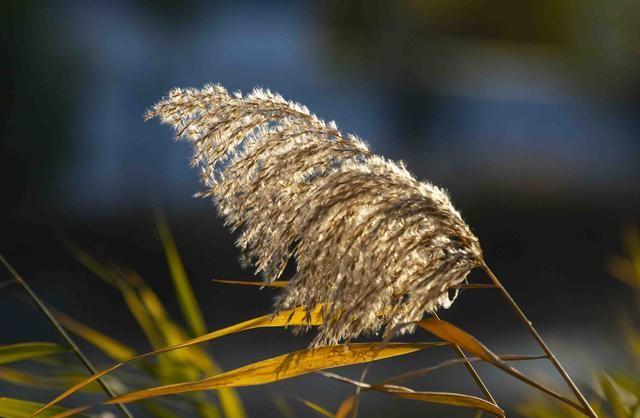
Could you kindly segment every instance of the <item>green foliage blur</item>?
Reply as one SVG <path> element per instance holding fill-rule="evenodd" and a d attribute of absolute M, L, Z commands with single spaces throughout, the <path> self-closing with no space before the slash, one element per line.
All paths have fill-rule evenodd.
<path fill-rule="evenodd" d="M 177 344 L 205 332 L 206 328 L 200 308 L 195 298 L 166 220 L 162 214 L 157 215 L 158 232 L 164 248 L 167 262 L 186 326 L 170 316 L 159 297 L 135 271 L 103 263 L 73 244 L 67 244 L 79 261 L 97 276 L 120 292 L 137 324 L 154 350 Z M 61 392 L 87 378 L 87 372 L 79 362 L 58 355 L 68 350 L 54 343 L 30 342 L 0 347 L 0 379 L 10 384 L 50 391 Z M 220 373 L 221 369 L 210 354 L 201 346 L 192 346 L 185 349 L 157 355 L 157 361 L 142 361 L 134 363 L 118 376 L 103 376 L 104 382 L 118 393 L 131 389 L 128 385 L 142 385 L 152 383 L 169 384 L 195 380 Z M 244 408 L 236 391 L 231 388 L 222 390 L 194 393 L 168 400 L 164 399 L 140 402 L 140 407 L 145 411 L 145 415 L 160 418 L 178 418 L 184 416 L 207 418 L 245 418 Z M 123 362 L 139 354 L 133 348 L 60 312 L 56 312 L 55 317 L 68 331 L 96 348 L 113 361 Z M 0 418 L 28 418 L 43 404 L 27 401 L 0 397 Z M 86 393 L 105 394 L 95 382 L 81 390 Z M 57 406 L 42 414 L 45 418 L 63 410 Z"/>

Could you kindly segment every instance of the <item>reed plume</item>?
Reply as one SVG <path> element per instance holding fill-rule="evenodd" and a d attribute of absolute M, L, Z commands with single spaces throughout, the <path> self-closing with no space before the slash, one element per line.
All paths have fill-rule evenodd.
<path fill-rule="evenodd" d="M 324 323 L 313 343 L 317 346 L 354 338 L 363 333 L 391 332 L 403 324 L 419 320 L 425 312 L 434 312 L 440 307 L 449 307 L 455 297 L 448 292 L 465 280 L 470 270 L 482 264 L 482 253 L 478 240 L 453 206 L 446 192 L 428 182 L 418 182 L 403 165 L 373 154 L 361 139 L 340 132 L 334 122 L 326 123 L 301 106 L 267 90 L 257 89 L 245 96 L 230 92 L 218 85 L 208 85 L 201 89 L 175 89 L 146 113 L 146 119 L 157 118 L 176 129 L 178 139 L 187 139 L 194 147 L 193 165 L 200 167 L 205 191 L 198 195 L 212 197 L 230 229 L 239 231 L 237 242 L 246 265 L 252 265 L 268 282 L 279 278 L 292 258 L 296 262 L 296 272 L 275 302 L 278 310 L 324 304 Z M 401 331 L 413 331 L 411 325 Z"/>

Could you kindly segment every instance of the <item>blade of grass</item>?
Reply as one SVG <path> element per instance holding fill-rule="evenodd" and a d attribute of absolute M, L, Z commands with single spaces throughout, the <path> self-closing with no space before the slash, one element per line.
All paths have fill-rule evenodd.
<path fill-rule="evenodd" d="M 408 354 L 428 348 L 445 345 L 439 341 L 431 343 L 390 343 L 381 348 L 378 343 L 354 343 L 347 346 L 342 344 L 302 350 L 282 355 L 245 366 L 199 381 L 142 390 L 123 395 L 119 398 L 127 402 L 131 402 L 139 399 L 209 389 L 216 389 L 222 387 L 235 387 L 260 385 L 292 378 L 318 370 L 375 361 Z M 114 401 L 109 399 L 109 404 Z"/>
<path fill-rule="evenodd" d="M 296 418 L 296 414 L 294 413 L 293 409 L 290 404 L 284 396 L 280 392 L 276 392 L 272 394 L 272 399 L 273 403 L 280 414 L 281 414 L 282 418 Z"/>
<path fill-rule="evenodd" d="M 311 401 L 305 399 L 299 398 L 297 398 L 298 401 L 309 408 L 310 409 L 318 413 L 319 415 L 330 418 L 335 418 L 335 414 L 334 414 L 330 412 L 326 409 L 319 405 Z"/>
<path fill-rule="evenodd" d="M 416 400 L 424 402 L 433 403 L 469 408 L 479 409 L 491 413 L 496 416 L 501 417 L 506 417 L 503 410 L 493 403 L 474 396 L 456 393 L 440 392 L 427 392 L 409 391 L 401 390 L 397 391 L 391 388 L 383 390 L 376 390 L 406 399 Z"/>
<path fill-rule="evenodd" d="M 67 239 L 63 240 L 69 249 L 78 261 L 96 276 L 112 286 L 120 292 L 130 312 L 140 327 L 153 349 L 163 348 L 167 345 L 161 333 L 140 297 L 137 290 L 139 283 L 134 280 L 128 280 L 130 275 L 128 275 L 116 265 L 106 265 Z M 174 368 L 170 360 L 163 357 L 159 357 L 157 366 L 147 369 L 161 380 L 166 381 L 171 378 Z"/>
<path fill-rule="evenodd" d="M 74 341 L 53 315 L 44 303 L 35 293 L 27 283 L 7 261 L 0 253 L 0 261 L 19 283 L 31 298 L 40 310 L 47 318 L 73 351 L 81 362 L 83 363 L 90 373 L 95 374 L 96 370 L 90 361 L 79 348 Z M 113 399 L 116 395 L 102 380 L 98 379 L 98 381 L 104 390 Z M 118 408 L 129 418 L 133 418 L 130 412 L 125 405 L 117 404 Z"/>
<path fill-rule="evenodd" d="M 206 333 L 207 329 L 203 315 L 195 297 L 193 290 L 189 281 L 166 218 L 161 211 L 156 211 L 156 222 L 157 228 L 163 247 L 180 307 L 191 331 L 193 336 L 201 335 Z"/>
<path fill-rule="evenodd" d="M 0 418 L 29 418 L 33 412 L 42 406 L 43 404 L 6 397 L 0 397 Z M 61 407 L 55 407 L 45 415 L 43 415 L 43 418 L 49 418 L 57 414 L 63 413 L 67 410 Z M 81 415 L 77 415 L 78 417 L 82 417 Z"/>
<path fill-rule="evenodd" d="M 45 407 L 46 408 L 56 404 L 76 392 L 84 386 L 117 369 L 126 364 L 162 353 L 175 350 L 236 333 L 256 328 L 269 327 L 300 326 L 305 326 L 320 325 L 322 322 L 322 306 L 318 306 L 315 310 L 309 311 L 303 308 L 298 308 L 291 310 L 285 310 L 275 315 L 271 314 L 262 316 L 215 331 L 206 334 L 181 343 L 174 346 L 161 348 L 138 356 L 112 366 L 92 376 L 72 387 L 48 403 Z"/>
<path fill-rule="evenodd" d="M 124 298 L 126 305 L 147 338 L 153 349 L 158 349 L 165 346 L 165 341 L 153 319 L 151 314 L 143 302 L 137 290 L 129 283 L 123 281 L 118 287 Z"/>
<path fill-rule="evenodd" d="M 496 405 L 486 400 L 477 397 L 464 394 L 444 392 L 418 392 L 406 387 L 391 385 L 371 385 L 362 381 L 358 381 L 330 372 L 322 372 L 320 374 L 328 378 L 336 380 L 359 387 L 364 390 L 379 392 L 397 396 L 403 398 L 416 400 L 424 402 L 442 404 L 453 406 L 481 409 L 499 417 L 504 417 L 504 411 Z"/>
<path fill-rule="evenodd" d="M 122 272 L 113 268 L 108 267 L 67 238 L 62 237 L 61 239 L 65 245 L 76 259 L 86 268 L 103 281 L 120 291 L 130 312 L 133 316 L 154 349 L 160 348 L 164 346 L 162 338 L 145 309 L 137 294 L 129 283 L 124 280 Z"/>
<path fill-rule="evenodd" d="M 142 329 L 147 338 L 154 349 L 159 349 L 171 344 L 172 339 L 178 335 L 177 328 L 173 322 L 169 324 L 164 320 L 167 316 L 164 308 L 155 294 L 144 282 L 140 276 L 131 271 L 126 272 L 114 265 L 108 266 L 98 260 L 67 239 L 62 239 L 78 261 L 100 278 L 120 291 L 130 311 Z M 188 372 L 190 368 L 188 363 L 184 363 L 184 354 L 180 354 L 176 359 L 160 357 L 156 366 L 145 370 L 156 375 L 162 381 L 169 382 L 173 380 L 190 380 L 196 376 L 173 376 L 177 373 Z M 223 390 L 218 393 L 223 408 L 227 414 L 227 418 L 241 418 L 245 417 L 239 397 L 231 390 Z M 200 412 L 208 414 L 212 411 L 203 406 L 200 399 L 193 399 Z M 208 360 L 204 354 L 196 357 L 194 353 L 190 358 L 198 357 L 199 360 Z M 198 365 L 202 366 L 206 362 L 200 361 Z M 178 366 L 174 360 L 184 364 Z M 179 341 L 183 341 L 187 337 L 181 337 Z M 210 360 L 210 366 L 216 366 Z M 213 369 L 217 373 L 220 369 Z M 207 373 L 214 373 L 209 369 Z"/>
<path fill-rule="evenodd" d="M 76 383 L 85 377 L 78 374 L 59 374 L 55 376 L 47 376 L 35 375 L 19 370 L 7 367 L 0 367 L 0 380 L 4 381 L 11 384 L 42 389 L 58 389 L 67 387 Z M 103 393 L 102 388 L 96 383 L 82 389 L 91 393 Z"/>
<path fill-rule="evenodd" d="M 126 271 L 116 268 L 117 273 L 134 290 L 153 326 L 153 329 L 159 332 L 163 347 L 179 344 L 187 339 L 186 333 L 171 319 L 158 295 L 145 282 L 135 271 Z M 221 372 L 206 353 L 195 346 L 189 349 L 170 353 L 166 357 L 160 355 L 157 369 L 161 382 L 168 383 L 179 381 L 189 381 L 200 378 L 200 372 L 215 374 Z M 217 405 L 202 394 L 192 394 L 186 398 L 192 402 L 201 418 L 220 418 L 221 414 Z M 228 390 L 218 393 L 224 410 L 228 413 L 226 418 L 244 418 L 244 416 L 235 415 L 237 403 L 229 402 L 236 400 Z"/>
<path fill-rule="evenodd" d="M 630 410 L 623 400 L 624 397 L 622 391 L 607 374 L 602 374 L 599 379 L 600 387 L 601 387 L 615 417 L 618 418 L 626 418 L 631 416 Z"/>
<path fill-rule="evenodd" d="M 635 286 L 637 287 L 640 281 L 640 230 L 637 225 L 630 225 L 626 227 L 623 233 L 623 242 L 626 250 L 633 264 L 635 272 L 635 276 L 637 280 Z"/>
<path fill-rule="evenodd" d="M 348 349 L 344 344 L 297 351 L 255 363 L 198 381 L 181 383 L 145 389 L 128 393 L 102 403 L 111 404 L 118 402 L 127 403 L 161 396 L 216 389 L 227 387 L 236 387 L 260 385 L 283 380 L 320 370 L 331 368 L 363 363 L 408 354 L 431 347 L 445 345 L 446 343 L 437 342 L 433 343 L 389 343 L 379 349 L 379 343 L 358 343 L 348 345 Z M 81 412 L 89 409 L 92 405 L 86 405 L 55 416 L 55 418 L 65 418 L 70 413 Z"/>
<path fill-rule="evenodd" d="M 121 281 L 121 279 L 111 271 L 102 263 L 81 248 L 75 243 L 69 239 L 63 236 L 59 237 L 63 244 L 71 253 L 75 257 L 77 261 L 94 274 L 94 275 L 113 287 L 118 288 Z"/>
<path fill-rule="evenodd" d="M 451 366 L 468 362 L 475 362 L 483 360 L 478 357 L 465 357 L 467 358 L 462 358 L 446 360 L 433 366 L 414 370 L 393 376 L 384 380 L 381 384 L 397 384 L 409 380 L 425 376 L 437 370 Z M 546 359 L 546 356 L 542 355 L 535 356 L 515 355 L 502 355 L 498 357 L 503 361 L 525 361 L 542 359 Z"/>
<path fill-rule="evenodd" d="M 0 346 L 0 365 L 25 360 L 56 354 L 69 351 L 69 350 L 62 347 L 57 344 L 48 342 L 26 342 L 24 343 L 20 343 Z"/>
<path fill-rule="evenodd" d="M 131 271 L 124 273 L 125 280 L 137 289 L 138 295 L 164 339 L 165 345 L 174 346 L 185 342 L 188 338 L 184 330 L 171 319 L 157 294 L 151 289 L 137 273 Z M 220 374 L 221 369 L 207 353 L 198 347 L 192 346 L 187 350 L 171 353 L 178 363 L 182 364 L 177 371 L 185 374 L 177 379 L 170 379 L 174 381 L 193 380 L 198 378 L 198 369 L 206 375 Z M 238 394 L 232 389 L 223 389 L 217 392 L 221 407 L 226 418 L 245 418 L 245 412 Z M 195 396 L 194 400 L 200 413 L 204 417 L 210 417 L 219 414 L 200 396 Z"/>
<path fill-rule="evenodd" d="M 119 361 L 124 361 L 136 355 L 136 353 L 133 349 L 118 341 L 92 328 L 85 325 L 58 311 L 54 311 L 57 318 L 62 326 L 98 348 L 108 356 L 113 359 Z"/>
<path fill-rule="evenodd" d="M 336 414 L 336 418 L 346 418 L 350 416 L 354 410 L 357 399 L 357 395 L 351 395 L 344 400 L 341 404 Z"/>

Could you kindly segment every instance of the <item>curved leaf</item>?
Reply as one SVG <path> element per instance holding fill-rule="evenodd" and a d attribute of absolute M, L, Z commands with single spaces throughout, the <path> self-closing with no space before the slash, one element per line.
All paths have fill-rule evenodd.
<path fill-rule="evenodd" d="M 96 374 L 78 383 L 48 403 L 42 410 L 58 403 L 90 383 L 128 363 L 159 354 L 190 346 L 232 334 L 255 328 L 268 327 L 299 326 L 309 326 L 320 325 L 322 322 L 322 306 L 320 305 L 310 312 L 303 308 L 282 311 L 275 315 L 271 314 L 262 316 L 215 331 L 209 333 L 183 342 L 172 346 L 163 348 L 146 353 L 117 364 Z M 37 411 L 37 415 L 42 411 Z"/>
<path fill-rule="evenodd" d="M 207 330 L 204 318 L 195 296 L 168 224 L 166 217 L 160 211 L 156 211 L 156 225 L 161 240 L 176 293 L 177 298 L 183 314 L 193 334 L 191 335 L 203 335 Z"/>
<path fill-rule="evenodd" d="M 500 417 L 504 417 L 504 411 L 496 405 L 490 402 L 477 397 L 458 393 L 438 392 L 418 392 L 406 387 L 393 385 L 373 385 L 352 379 L 330 372 L 321 372 L 325 377 L 344 382 L 358 387 L 363 390 L 380 392 L 408 399 L 419 400 L 419 401 L 479 409 L 489 412 Z M 357 400 L 354 396 L 354 405 Z"/>
<path fill-rule="evenodd" d="M 51 376 L 46 376 L 36 375 L 19 370 L 7 367 L 0 367 L 0 380 L 4 381 L 11 384 L 43 389 L 58 389 L 67 387 L 76 383 L 86 377 L 86 375 L 68 373 Z M 103 389 L 95 382 L 81 390 L 93 393 L 104 393 Z"/>
<path fill-rule="evenodd" d="M 29 359 L 56 354 L 67 351 L 69 351 L 55 343 L 43 342 L 27 342 L 0 346 L 0 364 L 6 364 Z"/>
<path fill-rule="evenodd" d="M 55 312 L 56 319 L 62 324 L 62 326 L 90 343 L 99 349 L 108 356 L 117 361 L 123 361 L 137 355 L 133 349 L 118 341 L 88 326 L 87 326 L 68 316 L 59 312 Z"/>
<path fill-rule="evenodd" d="M 152 397 L 196 391 L 222 388 L 260 385 L 299 376 L 314 371 L 367 362 L 408 354 L 429 347 L 443 345 L 439 343 L 358 343 L 347 345 L 342 344 L 302 350 L 258 362 L 205 379 L 199 381 L 176 384 L 153 388 L 132 392 L 107 401 L 107 404 L 133 401 Z"/>
<path fill-rule="evenodd" d="M 450 323 L 436 318 L 428 318 L 418 322 L 417 325 L 436 336 L 442 339 L 458 346 L 470 352 L 484 360 L 490 363 L 499 364 L 502 362 L 497 355 L 496 355 L 474 337 Z"/>
<path fill-rule="evenodd" d="M 504 411 L 496 405 L 483 399 L 473 396 L 458 393 L 438 392 L 417 392 L 404 389 L 400 389 L 392 386 L 373 386 L 370 390 L 386 393 L 406 399 L 410 399 L 424 402 L 441 404 L 453 406 L 479 409 L 490 413 L 499 417 L 505 417 Z"/>
<path fill-rule="evenodd" d="M 301 398 L 297 398 L 299 402 L 300 402 L 312 410 L 316 412 L 322 416 L 330 418 L 335 418 L 335 415 L 327 410 L 321 406 L 311 401 L 306 400 Z"/>
<path fill-rule="evenodd" d="M 0 418 L 27 418 L 31 416 L 33 412 L 40 408 L 43 404 L 27 401 L 4 397 L 0 397 Z M 67 411 L 65 408 L 57 407 L 53 407 L 48 413 L 43 415 L 44 418 L 49 418 L 57 414 L 63 413 Z M 81 417 L 81 414 L 76 416 Z"/>
<path fill-rule="evenodd" d="M 174 384 L 146 389 L 127 393 L 104 402 L 102 404 L 127 403 L 154 397 L 230 387 L 236 387 L 260 385 L 291 378 L 319 370 L 349 365 L 364 363 L 407 354 L 430 347 L 443 345 L 443 343 L 362 343 L 346 345 L 342 344 L 298 351 L 255 363 L 198 381 Z M 55 416 L 55 418 L 63 418 L 70 414 L 87 410 L 91 406 L 83 406 Z"/>
<path fill-rule="evenodd" d="M 351 395 L 344 400 L 341 404 L 336 414 L 336 418 L 347 418 L 353 411 L 357 403 L 357 395 Z"/>

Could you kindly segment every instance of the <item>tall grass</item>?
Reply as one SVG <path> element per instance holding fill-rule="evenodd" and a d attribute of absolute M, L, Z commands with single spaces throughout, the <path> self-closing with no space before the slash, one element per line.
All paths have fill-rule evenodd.
<path fill-rule="evenodd" d="M 369 390 L 391 397 L 467 409 L 478 415 L 506 416 L 503 409 L 472 364 L 480 360 L 552 398 L 577 415 L 598 416 L 520 307 L 485 262 L 479 242 L 442 188 L 415 179 L 403 165 L 374 155 L 360 138 L 342 134 L 333 123 L 325 123 L 300 105 L 284 100 L 281 96 L 259 89 L 247 96 L 231 94 L 218 85 L 201 89 L 175 90 L 148 112 L 147 118 L 158 117 L 194 145 L 194 164 L 201 167 L 206 196 L 211 196 L 230 227 L 240 231 L 239 245 L 245 262 L 264 275 L 264 282 L 230 282 L 239 285 L 273 286 L 282 289 L 273 312 L 209 332 L 165 218 L 157 214 L 158 229 L 184 324 L 170 317 L 159 297 L 136 272 L 101 262 L 73 244 L 68 245 L 79 261 L 120 293 L 153 350 L 140 355 L 130 346 L 63 314 L 50 313 L 53 325 L 59 325 L 106 353 L 115 363 L 84 378 L 75 377 L 60 387 L 61 393 L 44 405 L 13 399 L 0 399 L 0 418 L 40 416 L 62 417 L 83 414 L 99 405 L 124 405 L 136 402 L 146 414 L 163 418 L 188 416 L 243 418 L 246 414 L 235 388 L 268 384 L 310 373 L 351 386 L 352 392 L 334 411 L 305 398 L 300 403 L 321 416 L 356 417 L 361 393 Z M 440 319 L 436 311 L 451 306 L 460 288 L 497 290 L 540 347 L 541 353 L 498 355 L 460 327 Z M 224 371 L 206 350 L 205 343 L 236 333 L 267 327 L 288 327 L 317 330 L 311 347 Z M 367 381 L 370 363 L 448 346 L 456 357 L 438 364 L 402 373 L 377 382 Z M 417 390 L 405 385 L 411 380 L 453 365 L 464 365 L 483 395 Z M 558 392 L 517 369 L 513 363 L 543 359 L 551 362 L 565 382 L 570 394 Z M 49 343 L 34 343 L 23 346 L 0 347 L 0 364 L 57 358 Z M 61 410 L 58 404 L 80 391 L 89 390 L 100 381 L 112 397 L 101 402 Z M 14 367 L 0 371 L 0 378 L 19 384 L 29 384 L 30 377 Z M 131 390 L 120 369 L 126 365 L 144 380 L 145 389 Z M 328 369 L 364 363 L 361 377 L 355 381 Z M 393 339 L 406 332 L 420 332 L 427 340 L 407 344 Z M 467 275 L 473 268 L 482 268 L 489 283 L 467 283 Z M 352 342 L 361 335 L 382 333 L 382 341 L 365 343 Z M 290 280 L 282 280 L 284 269 L 291 259 L 296 259 L 296 271 Z M 165 395 L 181 395 L 168 402 Z"/>
<path fill-rule="evenodd" d="M 520 372 L 512 365 L 517 362 L 547 359 L 546 355 L 497 355 L 475 338 L 461 329 L 434 316 L 417 322 L 417 326 L 438 339 L 413 344 L 390 342 L 341 344 L 289 353 L 226 372 L 222 371 L 202 344 L 232 334 L 256 328 L 294 326 L 315 327 L 323 323 L 322 307 L 310 311 L 303 308 L 269 314 L 192 338 L 193 332 L 180 325 L 182 321 L 170 317 L 157 295 L 135 271 L 101 262 L 70 242 L 69 247 L 79 261 L 101 279 L 119 291 L 154 351 L 140 354 L 131 347 L 56 310 L 50 311 L 57 322 L 75 336 L 94 346 L 116 363 L 88 378 L 82 377 L 82 369 L 57 360 L 67 349 L 54 343 L 44 342 L 23 343 L 0 347 L 0 379 L 14 385 L 60 390 L 61 394 L 43 411 L 45 405 L 24 400 L 0 398 L 0 418 L 27 418 L 39 411 L 38 416 L 57 417 L 80 414 L 91 405 L 69 410 L 54 405 L 77 392 L 100 393 L 101 389 L 95 385 L 100 378 L 114 390 L 127 392 L 129 384 L 161 384 L 151 388 L 127 393 L 103 402 L 109 404 L 136 402 L 139 406 L 136 414 L 166 418 L 190 416 L 212 417 L 242 417 L 246 414 L 234 387 L 265 384 L 314 372 L 325 378 L 341 382 L 363 391 L 373 391 L 405 399 L 468 408 L 499 416 L 504 414 L 496 402 L 460 393 L 418 391 L 403 385 L 441 369 L 484 361 L 562 401 L 566 398 Z M 327 370 L 336 367 L 370 362 L 430 349 L 448 344 L 462 356 L 443 362 L 390 376 L 377 383 L 350 379 Z M 538 402 L 522 407 L 522 412 L 534 417 L 557 416 L 580 416 L 579 404 Z M 350 394 L 334 412 L 310 399 L 301 399 L 299 403 L 320 416 L 350 417 L 357 410 L 358 396 Z M 633 375 L 616 373 L 606 377 L 616 384 L 604 386 L 618 394 L 621 388 L 638 388 Z M 630 284 L 628 273 L 637 262 L 615 257 L 610 267 Z M 43 373 L 35 375 L 22 369 L 22 365 L 35 362 Z M 626 334 L 631 348 L 637 350 L 640 332 Z M 262 282 L 218 280 L 222 282 L 243 286 L 266 285 Z M 495 288 L 495 284 L 461 284 L 468 289 Z M 171 251 L 167 253 L 167 263 L 178 263 L 179 253 Z M 165 219 L 157 218 L 166 238 L 170 234 Z M 596 401 L 594 405 L 598 416 L 605 416 L 606 408 Z M 169 402 L 161 397 L 168 394 L 182 394 Z M 113 373 L 124 365 L 128 366 L 127 373 L 122 375 Z M 194 297 L 192 305 L 181 309 L 200 310 Z M 275 281 L 268 285 L 279 287 L 287 286 L 285 281 Z M 183 282 L 180 286 L 189 286 L 187 277 L 181 275 Z"/>

